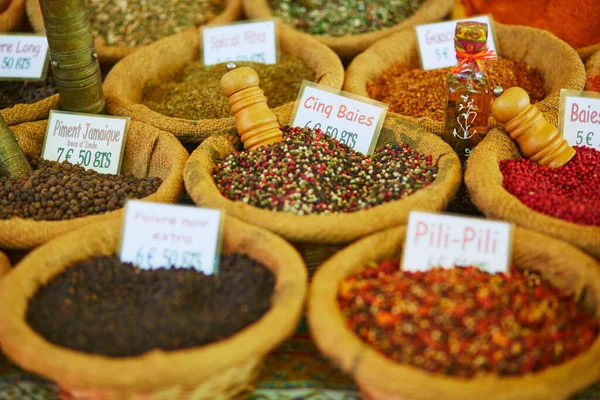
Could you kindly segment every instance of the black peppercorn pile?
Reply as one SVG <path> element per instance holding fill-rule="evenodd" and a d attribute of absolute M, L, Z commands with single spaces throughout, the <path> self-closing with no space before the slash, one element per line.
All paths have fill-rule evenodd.
<path fill-rule="evenodd" d="M 127 197 L 139 199 L 156 192 L 162 182 L 161 178 L 151 177 L 141 179 L 131 176 L 102 174 L 67 162 L 58 163 L 36 157 L 28 159 L 34 171 L 26 178 L 16 178 L 0 177 L 0 219 L 9 219 L 15 217 L 52 221 L 65 220 L 103 213 L 122 208 Z"/>
<path fill-rule="evenodd" d="M 247 256 L 234 254 L 222 256 L 218 274 L 209 276 L 192 269 L 169 269 L 143 270 L 128 264 L 121 263 L 117 257 L 99 257 L 82 262 L 59 275 L 38 291 L 30 301 L 27 317 L 28 325 L 52 343 L 75 350 L 115 357 L 137 356 L 153 349 L 172 350 L 196 347 L 227 338 L 261 318 L 270 308 L 275 279 L 272 273 L 262 265 Z"/>
<path fill-rule="evenodd" d="M 329 214 L 362 210 L 387 202 L 403 198 L 430 184 L 437 176 L 437 167 L 433 166 L 431 155 L 423 156 L 405 144 L 399 145 L 388 145 L 377 150 L 369 157 L 355 151 L 319 130 L 285 127 L 283 131 L 283 141 L 268 147 L 262 147 L 254 151 L 235 152 L 218 163 L 214 177 L 217 186 L 225 197 L 261 208 L 300 214 Z"/>

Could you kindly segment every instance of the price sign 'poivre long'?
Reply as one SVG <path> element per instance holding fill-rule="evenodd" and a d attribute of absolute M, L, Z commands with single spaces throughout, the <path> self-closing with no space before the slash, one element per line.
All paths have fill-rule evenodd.
<path fill-rule="evenodd" d="M 9 80 L 22 79 L 37 80 L 44 79 L 48 64 L 48 43 L 45 36 L 31 34 L 9 35 L 0 35 L 0 80 Z"/>

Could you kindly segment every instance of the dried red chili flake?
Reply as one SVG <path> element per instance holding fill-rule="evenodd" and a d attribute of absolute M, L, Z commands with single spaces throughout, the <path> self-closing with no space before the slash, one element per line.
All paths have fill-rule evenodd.
<path fill-rule="evenodd" d="M 600 92 L 600 75 L 595 75 L 597 76 L 592 76 L 587 78 L 587 85 L 588 87 L 591 91 Z"/>
<path fill-rule="evenodd" d="M 571 294 L 552 287 L 533 271 L 519 271 L 513 267 L 510 276 L 503 274 L 491 275 L 474 267 L 436 268 L 426 272 L 403 272 L 399 270 L 399 261 L 391 260 L 369 268 L 341 283 L 339 290 L 338 302 L 350 328 L 366 342 L 393 361 L 411 365 L 431 372 L 463 377 L 472 377 L 481 373 L 491 373 L 501 375 L 520 375 L 539 371 L 564 362 L 584 351 L 593 344 L 600 331 L 600 323 L 592 316 L 579 308 Z"/>
<path fill-rule="evenodd" d="M 541 167 L 534 162 L 523 158 L 519 159 L 500 161 L 500 168 L 504 178 L 503 185 L 506 190 L 515 196 L 527 206 L 538 212 L 581 225 L 600 226 L 600 151 L 587 147 L 573 146 L 577 153 L 565 166 L 558 168 Z"/>

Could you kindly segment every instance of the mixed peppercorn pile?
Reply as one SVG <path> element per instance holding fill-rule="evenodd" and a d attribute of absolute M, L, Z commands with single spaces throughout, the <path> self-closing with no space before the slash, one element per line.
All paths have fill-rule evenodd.
<path fill-rule="evenodd" d="M 341 283 L 337 300 L 350 328 L 363 340 L 395 362 L 406 364 L 431 372 L 463 377 L 472 377 L 481 373 L 491 373 L 501 375 L 519 375 L 540 371 L 550 366 L 559 364 L 581 353 L 591 346 L 598 335 L 600 328 L 598 320 L 578 307 L 572 295 L 552 287 L 532 271 L 519 271 L 513 266 L 509 276 L 502 274 L 491 275 L 474 267 L 445 269 L 435 268 L 426 272 L 403 272 L 399 270 L 399 261 L 391 260 L 368 268 Z"/>
<path fill-rule="evenodd" d="M 217 164 L 214 177 L 216 185 L 225 197 L 261 208 L 279 211 L 293 212 L 301 215 L 314 213 L 325 214 L 356 211 L 403 198 L 428 185 L 437 177 L 437 167 L 433 165 L 431 156 L 421 155 L 407 145 L 388 145 L 377 150 L 369 157 L 355 151 L 317 129 L 284 127 L 283 132 L 283 141 L 268 147 L 262 147 L 252 152 L 234 152 Z"/>

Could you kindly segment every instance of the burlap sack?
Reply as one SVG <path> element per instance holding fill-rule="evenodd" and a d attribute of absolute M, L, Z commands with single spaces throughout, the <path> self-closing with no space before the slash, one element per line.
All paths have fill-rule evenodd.
<path fill-rule="evenodd" d="M 600 260 L 600 227 L 584 226 L 569 222 L 537 212 L 528 207 L 517 198 L 503 188 L 503 178 L 499 165 L 500 161 L 522 158 L 517 146 L 503 130 L 495 129 L 490 132 L 471 154 L 468 161 L 465 176 L 465 183 L 468 189 L 472 201 L 486 216 L 511 222 L 523 227 L 543 233 L 572 243 Z"/>
<path fill-rule="evenodd" d="M 368 33 L 352 35 L 346 35 L 338 37 L 330 36 L 313 36 L 331 48 L 344 60 L 348 60 L 362 52 L 375 42 L 405 28 L 433 22 L 440 21 L 450 13 L 454 6 L 455 0 L 426 0 L 420 8 L 409 18 L 392 27 Z M 273 17 L 273 13 L 269 5 L 268 0 L 242 0 L 245 13 L 249 18 L 269 18 Z"/>
<path fill-rule="evenodd" d="M 115 63 L 129 54 L 145 46 L 134 47 L 121 45 L 117 46 L 105 45 L 103 38 L 95 38 L 95 48 L 97 52 L 99 61 L 102 64 L 110 65 Z M 242 9 L 241 0 L 224 0 L 226 6 L 223 12 L 210 21 L 209 25 L 223 24 L 235 21 L 242 17 Z M 26 10 L 28 18 L 32 27 L 35 32 L 44 33 L 45 31 L 39 0 L 26 0 Z"/>
<path fill-rule="evenodd" d="M 592 45 L 577 49 L 577 52 L 581 58 L 583 62 L 586 62 L 589 58 L 595 54 L 595 53 L 600 52 L 600 43 L 594 45 Z"/>
<path fill-rule="evenodd" d="M 368 263 L 401 258 L 407 227 L 398 227 L 366 237 L 338 253 L 324 264 L 314 277 L 309 293 L 308 320 L 312 335 L 319 349 L 339 367 L 353 376 L 366 398 L 373 400 L 458 400 L 471 399 L 502 400 L 555 400 L 564 399 L 596 382 L 600 377 L 600 338 L 585 352 L 561 365 L 549 368 L 537 373 L 519 377 L 501 377 L 494 375 L 479 376 L 471 379 L 455 378 L 441 374 L 434 374 L 406 365 L 394 363 L 362 341 L 347 325 L 337 303 L 337 295 L 340 282 L 364 269 Z M 577 299 L 598 318 L 600 318 L 600 269 L 593 259 L 569 244 L 522 228 L 516 228 L 512 253 L 512 261 L 518 268 L 536 270 L 554 286 L 564 289 L 570 289 Z"/>
<path fill-rule="evenodd" d="M 589 91 L 593 90 L 590 81 L 589 83 L 589 78 L 594 77 L 600 76 L 600 49 L 590 57 L 588 59 L 585 65 L 586 69 L 586 73 L 587 77 L 585 89 Z"/>
<path fill-rule="evenodd" d="M 11 264 L 9 259 L 4 253 L 0 252 L 0 280 L 7 274 L 11 271 Z M 1 354 L 0 352 L 0 356 L 1 358 Z"/>
<path fill-rule="evenodd" d="M 173 136 L 146 124 L 135 122 L 131 122 L 127 137 L 121 170 L 123 174 L 131 174 L 137 177 L 155 176 L 162 178 L 163 182 L 155 193 L 144 199 L 149 201 L 169 203 L 177 203 L 181 197 L 183 188 L 182 180 L 183 170 L 189 154 Z M 58 236 L 72 231 L 89 224 L 95 224 L 114 215 L 119 216 L 123 213 L 122 209 L 103 214 L 89 216 L 70 220 L 56 221 L 37 221 L 30 219 L 14 218 L 7 220 L 0 220 L 0 248 L 7 249 L 30 249 L 40 245 Z M 37 155 L 41 153 L 47 125 L 47 120 L 18 125 L 11 128 L 25 153 Z"/>
<path fill-rule="evenodd" d="M 21 124 L 27 122 L 32 122 L 47 119 L 51 110 L 58 110 L 60 107 L 60 99 L 58 93 L 42 100 L 29 104 L 18 104 L 8 108 L 0 110 L 0 113 L 9 126 Z"/>
<path fill-rule="evenodd" d="M 8 7 L 4 10 L 0 12 L 0 32 L 11 32 L 19 26 L 23 20 L 25 15 L 25 0 L 10 0 Z"/>
<path fill-rule="evenodd" d="M 505 58 L 519 61 L 538 68 L 543 74 L 547 96 L 537 106 L 551 122 L 557 121 L 557 114 L 560 102 L 560 89 L 582 90 L 585 84 L 585 69 L 577 53 L 568 45 L 547 31 L 535 28 L 494 23 L 494 30 L 497 39 L 496 44 L 500 54 Z M 416 34 L 413 29 L 407 29 L 378 42 L 356 58 L 348 68 L 344 86 L 344 90 L 363 96 L 368 97 L 367 82 L 376 79 L 394 63 L 398 62 L 411 67 L 420 67 Z M 444 121 L 438 121 L 428 118 L 401 117 L 438 135 L 442 135 L 444 130 Z M 499 125 L 491 116 L 489 122 L 490 130 Z"/>
<path fill-rule="evenodd" d="M 226 216 L 224 220 L 222 250 L 224 254 L 246 254 L 269 268 L 277 278 L 272 299 L 272 307 L 260 320 L 227 339 L 197 348 L 172 351 L 154 350 L 139 356 L 122 358 L 99 356 L 66 349 L 46 341 L 29 327 L 25 320 L 29 300 L 39 288 L 55 276 L 78 262 L 99 256 L 116 254 L 119 246 L 122 223 L 117 217 L 96 226 L 91 225 L 52 241 L 31 253 L 0 285 L 0 343 L 6 356 L 21 367 L 55 381 L 67 394 L 79 399 L 98 400 L 170 399 L 187 400 L 241 398 L 243 394 L 249 395 L 260 370 L 263 358 L 295 331 L 303 308 L 306 292 L 307 274 L 301 259 L 297 252 L 281 238 L 271 233 Z"/>
<path fill-rule="evenodd" d="M 316 266 L 338 249 L 330 245 L 343 245 L 374 232 L 390 227 L 406 223 L 410 210 L 435 211 L 443 210 L 454 196 L 461 181 L 461 167 L 458 158 L 448 145 L 433 135 L 403 121 L 388 118 L 385 122 L 379 140 L 379 146 L 389 143 L 406 143 L 420 153 L 431 155 L 434 163 L 438 166 L 438 174 L 436 180 L 430 185 L 401 200 L 389 202 L 369 209 L 355 212 L 330 215 L 298 215 L 294 213 L 276 212 L 229 200 L 222 196 L 215 184 L 212 175 L 218 160 L 233 152 L 236 148 L 241 149 L 241 145 L 235 133 L 212 136 L 206 140 L 192 153 L 184 171 L 184 180 L 187 191 L 196 204 L 207 207 L 225 209 L 227 213 L 250 223 L 270 230 L 299 246 L 309 268 Z"/>
<path fill-rule="evenodd" d="M 200 142 L 217 130 L 236 127 L 235 117 L 218 119 L 190 120 L 168 117 L 151 110 L 147 106 L 140 104 L 144 87 L 148 81 L 160 81 L 168 78 L 187 64 L 200 59 L 202 42 L 201 35 L 197 30 L 172 36 L 156 42 L 115 65 L 107 77 L 103 86 L 106 97 L 108 111 L 112 114 L 130 116 L 135 120 L 146 122 L 158 128 L 172 133 L 183 142 Z M 278 27 L 278 41 L 281 51 L 300 57 L 314 70 L 317 82 L 341 90 L 344 78 L 344 70 L 340 60 L 334 52 L 308 35 L 297 33 L 288 28 Z"/>

